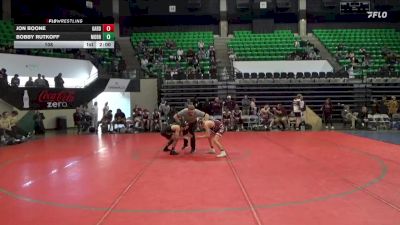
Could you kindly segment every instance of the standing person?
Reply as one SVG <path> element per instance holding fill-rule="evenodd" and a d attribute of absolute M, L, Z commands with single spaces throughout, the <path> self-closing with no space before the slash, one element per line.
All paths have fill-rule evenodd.
<path fill-rule="evenodd" d="M 209 153 L 213 154 L 217 153 L 216 152 L 214 148 L 214 144 L 219 148 L 220 152 L 217 156 L 219 158 L 228 156 L 227 155 L 224 146 L 220 143 L 220 139 L 222 138 L 224 131 L 225 133 L 225 128 L 222 122 L 218 120 L 201 120 L 201 124 L 205 130 L 206 134 L 202 136 L 198 136 L 198 138 L 204 138 L 202 137 L 208 138 L 210 149 Z"/>
<path fill-rule="evenodd" d="M 295 129 L 298 130 L 299 130 L 302 116 L 301 108 L 300 104 L 301 100 L 301 95 L 297 95 L 294 99 L 292 105 L 293 103 L 293 110 L 296 120 Z"/>
<path fill-rule="evenodd" d="M 43 121 L 45 118 L 43 114 L 38 110 L 36 110 L 33 116 L 34 124 L 35 135 L 40 134 L 45 134 L 45 129 Z"/>
<path fill-rule="evenodd" d="M 49 82 L 46 80 L 44 75 L 42 75 L 42 79 L 44 82 L 45 87 L 48 88 L 49 88 Z"/>
<path fill-rule="evenodd" d="M 19 87 L 20 83 L 20 79 L 18 77 L 20 76 L 17 74 L 15 74 L 11 81 L 11 87 Z"/>
<path fill-rule="evenodd" d="M 196 107 L 192 104 L 187 106 L 187 108 L 183 109 L 174 115 L 173 117 L 176 122 L 179 123 L 181 118 L 188 123 L 188 128 L 189 129 L 185 130 L 185 134 L 189 133 L 191 136 L 190 143 L 191 141 L 191 153 L 194 153 L 196 150 L 196 142 L 194 133 L 197 127 L 197 118 L 203 118 L 208 121 L 209 116 L 208 114 L 195 108 Z M 186 138 L 184 141 L 184 145 L 182 149 L 186 148 L 188 145 L 188 141 Z"/>
<path fill-rule="evenodd" d="M 109 109 L 108 102 L 105 102 L 105 104 L 102 110 L 103 112 L 103 117 L 108 113 Z"/>
<path fill-rule="evenodd" d="M 175 147 L 179 138 L 183 136 L 183 134 L 184 130 L 188 129 L 188 125 L 186 122 L 182 122 L 178 125 L 179 124 L 172 124 L 164 127 L 161 131 L 161 135 L 167 139 L 168 141 L 166 145 L 164 146 L 163 151 L 165 152 L 169 151 L 170 153 L 170 155 L 177 155 L 180 153 L 176 152 Z M 171 150 L 170 148 L 169 150 L 169 146 L 172 146 Z"/>
<path fill-rule="evenodd" d="M 64 88 L 64 81 L 62 77 L 62 73 L 59 73 L 54 79 L 55 84 L 55 88 Z"/>
<path fill-rule="evenodd" d="M 92 125 L 95 129 L 95 131 L 97 131 L 99 122 L 98 119 L 98 103 L 96 102 L 95 101 L 91 108 L 91 113 L 92 121 Z"/>
<path fill-rule="evenodd" d="M 332 131 L 334 128 L 334 127 L 332 123 L 332 118 L 333 106 L 331 102 L 330 98 L 327 98 L 321 108 L 324 122 L 327 130 L 328 128 L 329 130 L 328 124 L 330 124 Z"/>
<path fill-rule="evenodd" d="M 34 83 L 31 76 L 29 76 L 29 78 L 27 82 L 25 83 L 25 87 L 34 87 Z"/>
<path fill-rule="evenodd" d="M 82 115 L 80 107 L 76 107 L 76 112 L 74 113 L 73 114 L 74 125 L 77 127 L 77 134 L 80 134 L 82 126 L 83 114 Z"/>

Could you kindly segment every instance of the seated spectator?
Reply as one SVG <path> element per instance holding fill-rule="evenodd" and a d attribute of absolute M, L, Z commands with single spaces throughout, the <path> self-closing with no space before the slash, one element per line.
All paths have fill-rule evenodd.
<path fill-rule="evenodd" d="M 391 117 L 398 112 L 399 107 L 399 103 L 396 99 L 396 96 L 392 96 L 390 101 L 388 103 L 388 115 Z"/>
<path fill-rule="evenodd" d="M 204 50 L 205 44 L 201 39 L 198 43 L 198 46 L 199 50 Z"/>
<path fill-rule="evenodd" d="M 117 109 L 117 110 L 114 116 L 114 121 L 112 122 L 114 130 L 116 130 L 115 127 L 115 125 L 124 125 L 122 126 L 126 127 L 126 118 L 125 114 L 120 110 L 122 109 Z M 117 128 L 118 130 L 118 127 Z"/>
<path fill-rule="evenodd" d="M 182 48 L 179 48 L 177 51 L 177 61 L 179 61 L 183 60 L 183 58 L 184 52 Z"/>
<path fill-rule="evenodd" d="M 273 108 L 274 118 L 274 125 L 282 125 L 281 130 L 286 130 L 288 127 L 288 122 L 287 113 L 285 109 L 282 105 L 283 104 L 278 104 L 277 106 Z"/>
<path fill-rule="evenodd" d="M 361 112 L 359 112 L 357 116 L 357 120 L 359 123 L 360 128 L 363 129 L 367 129 L 368 127 L 368 110 L 366 106 L 363 106 L 361 110 Z"/>
<path fill-rule="evenodd" d="M 234 111 L 232 112 L 233 128 L 237 131 L 243 130 L 244 129 L 243 126 L 242 112 L 239 107 L 240 106 L 236 104 Z"/>
<path fill-rule="evenodd" d="M 255 98 L 252 98 L 250 102 L 250 114 L 248 115 L 257 115 L 257 109 L 256 102 Z"/>
<path fill-rule="evenodd" d="M 260 119 L 261 123 L 261 125 L 263 125 L 266 130 L 271 128 L 273 124 L 274 120 L 274 116 L 272 112 L 271 111 L 270 107 L 267 103 L 263 108 L 260 109 L 259 114 Z"/>
<path fill-rule="evenodd" d="M 229 130 L 233 129 L 232 128 L 233 121 L 232 120 L 232 113 L 230 113 L 234 110 L 230 111 L 227 107 L 225 107 L 223 112 L 222 115 L 222 121 L 224 125 L 226 131 Z"/>
<path fill-rule="evenodd" d="M 162 126 L 161 119 L 161 115 L 159 111 L 155 108 L 151 115 L 151 119 L 150 123 L 151 123 L 150 127 L 150 131 L 160 131 Z"/>
<path fill-rule="evenodd" d="M 11 81 L 11 87 L 19 87 L 20 83 L 20 79 L 18 77 L 20 76 L 17 74 L 15 74 Z"/>
<path fill-rule="evenodd" d="M 62 73 L 59 73 L 54 79 L 55 84 L 55 88 L 64 88 L 64 81 L 62 77 Z"/>
<path fill-rule="evenodd" d="M 234 102 L 231 98 L 231 96 L 227 96 L 227 98 L 225 102 L 223 104 L 226 109 L 231 112 L 232 111 L 235 109 L 235 104 L 236 106 L 235 100 Z"/>
<path fill-rule="evenodd" d="M 10 122 L 10 126 L 12 131 L 17 135 L 23 139 L 24 139 L 30 136 L 30 134 L 17 126 L 18 118 L 18 112 L 16 111 L 12 111 L 11 114 L 10 119 L 9 117 Z"/>
<path fill-rule="evenodd" d="M 247 95 L 245 95 L 241 102 L 242 109 L 243 111 L 243 115 L 249 115 L 250 107 L 250 102 L 251 104 L 250 100 Z"/>
<path fill-rule="evenodd" d="M 355 129 L 355 125 L 357 120 L 358 113 L 353 113 L 348 105 L 345 105 L 343 108 L 341 113 L 344 123 L 350 122 L 351 124 L 351 129 Z"/>
<path fill-rule="evenodd" d="M 7 135 L 14 139 L 20 140 L 19 139 L 22 137 L 18 135 L 11 129 L 11 122 L 7 111 L 3 112 L 1 116 L 2 116 L 0 120 L 0 131 L 2 135 Z"/>
<path fill-rule="evenodd" d="M 101 122 L 101 127 L 102 133 L 112 132 L 112 128 L 111 124 L 113 116 L 112 111 L 113 110 L 108 110 L 107 113 L 104 114 L 102 119 Z"/>
<path fill-rule="evenodd" d="M 30 76 L 28 80 L 25 84 L 25 87 L 34 87 L 35 85 L 33 81 L 32 82 L 32 77 Z"/>

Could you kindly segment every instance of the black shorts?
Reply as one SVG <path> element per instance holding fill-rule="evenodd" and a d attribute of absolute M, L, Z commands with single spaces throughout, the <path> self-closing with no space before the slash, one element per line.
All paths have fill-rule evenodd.
<path fill-rule="evenodd" d="M 164 129 L 160 132 L 161 136 L 162 136 L 169 140 L 172 138 L 173 134 L 170 130 L 166 129 Z"/>
<path fill-rule="evenodd" d="M 295 117 L 301 117 L 301 112 L 294 112 Z"/>

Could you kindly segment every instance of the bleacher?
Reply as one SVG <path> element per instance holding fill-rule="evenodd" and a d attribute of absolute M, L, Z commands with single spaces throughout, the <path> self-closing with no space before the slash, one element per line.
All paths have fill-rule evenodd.
<path fill-rule="evenodd" d="M 400 54 L 400 33 L 394 29 L 314 29 L 313 32 L 318 37 L 321 42 L 329 51 L 334 57 L 338 52 L 338 45 L 343 43 L 345 51 L 354 51 L 356 59 L 361 59 L 361 54 L 359 49 L 364 48 L 371 56 L 371 65 L 367 68 L 362 68 L 361 75 L 374 74 L 387 64 L 385 59 L 382 54 L 382 48 L 386 47 L 394 53 Z M 338 62 L 343 66 L 350 66 L 350 60 L 346 59 L 342 59 Z M 400 64 L 396 64 L 395 68 L 398 73 L 400 70 Z"/>
<path fill-rule="evenodd" d="M 297 49 L 295 46 L 295 41 L 300 41 L 300 37 L 294 35 L 291 31 L 287 30 L 277 30 L 273 33 L 261 34 L 256 34 L 249 31 L 234 31 L 234 38 L 228 43 L 228 47 L 233 50 L 236 55 L 237 60 L 255 61 L 274 60 L 286 60 L 289 55 L 297 50 L 300 51 L 303 49 L 299 47 Z"/>
<path fill-rule="evenodd" d="M 163 64 L 167 67 L 163 70 L 162 66 L 156 67 L 151 68 L 151 72 L 162 78 L 165 74 L 165 70 L 175 68 L 176 62 L 172 60 L 170 60 L 170 56 L 176 56 L 177 52 L 177 49 L 182 48 L 185 54 L 190 49 L 194 50 L 197 54 L 198 48 L 198 42 L 203 41 L 205 45 L 205 49 L 207 49 L 214 44 L 213 36 L 213 32 L 156 32 L 152 33 L 133 33 L 131 36 L 131 42 L 134 48 L 137 48 L 140 42 L 147 40 L 148 42 L 148 47 L 155 48 L 162 48 L 163 52 Z M 204 59 L 200 61 L 200 68 L 204 73 L 208 74 L 211 66 L 209 59 Z M 175 42 L 177 48 L 171 49 L 166 48 L 165 44 L 167 40 L 171 40 Z M 188 68 L 188 63 L 183 61 L 179 63 L 180 67 L 185 70 Z M 145 56 L 142 54 L 138 54 L 139 60 Z"/>
<path fill-rule="evenodd" d="M 15 38 L 14 27 L 13 21 L 10 21 L 0 20 L 0 48 L 10 48 L 13 46 L 13 42 Z"/>

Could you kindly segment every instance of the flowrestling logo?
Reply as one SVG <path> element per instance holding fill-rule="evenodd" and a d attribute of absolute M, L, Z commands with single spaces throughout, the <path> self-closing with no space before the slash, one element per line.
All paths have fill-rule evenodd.
<path fill-rule="evenodd" d="M 368 18 L 377 18 L 382 19 L 387 18 L 388 14 L 386 11 L 368 11 L 367 14 L 368 14 Z"/>

